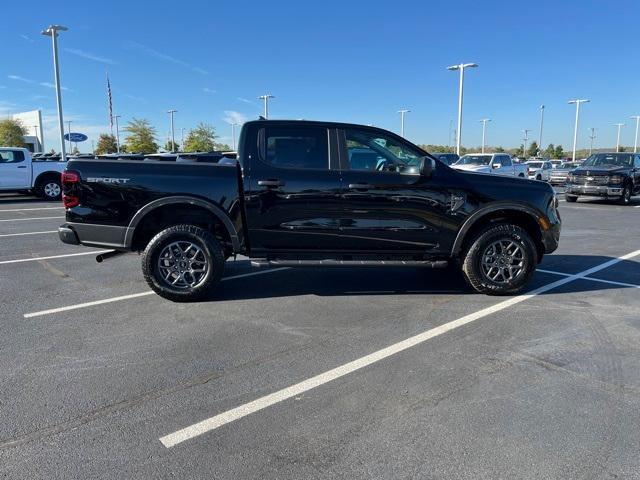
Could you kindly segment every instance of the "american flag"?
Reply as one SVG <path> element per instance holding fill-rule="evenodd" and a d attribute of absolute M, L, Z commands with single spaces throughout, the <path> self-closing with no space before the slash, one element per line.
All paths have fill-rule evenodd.
<path fill-rule="evenodd" d="M 108 96 L 109 116 L 109 122 L 110 126 L 111 134 L 113 134 L 113 115 L 112 100 L 112 96 L 111 87 L 108 75 L 107 73 L 107 92 Z"/>

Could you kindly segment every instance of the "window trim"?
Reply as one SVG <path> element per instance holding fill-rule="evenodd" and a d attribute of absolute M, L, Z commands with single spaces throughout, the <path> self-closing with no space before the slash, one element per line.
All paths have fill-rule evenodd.
<path fill-rule="evenodd" d="M 270 126 L 261 127 L 258 132 L 258 159 L 262 164 L 274 169 L 283 170 L 292 170 L 324 172 L 332 171 L 332 151 L 336 149 L 332 146 L 331 129 L 323 126 L 307 125 L 296 126 L 292 125 L 279 125 L 275 127 L 283 128 L 306 129 L 324 130 L 326 134 L 327 146 L 326 152 L 327 154 L 327 168 L 313 168 L 287 167 L 274 165 L 266 160 L 266 129 Z"/>

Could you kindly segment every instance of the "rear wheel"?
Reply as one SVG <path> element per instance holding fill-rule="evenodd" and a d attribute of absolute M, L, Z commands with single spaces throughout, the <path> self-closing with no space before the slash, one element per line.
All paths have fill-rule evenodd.
<path fill-rule="evenodd" d="M 144 277 L 148 284 L 158 295 L 173 301 L 192 301 L 201 299 L 210 293 L 220 280 L 224 269 L 225 258 L 222 246 L 210 232 L 194 225 L 178 225 L 167 228 L 159 233 L 149 242 L 142 256 L 142 268 Z"/>
<path fill-rule="evenodd" d="M 573 195 L 565 194 L 565 200 L 570 203 L 574 203 L 577 201 L 578 197 Z"/>
<path fill-rule="evenodd" d="M 468 283 L 478 292 L 493 295 L 501 295 L 518 293 L 525 287 L 534 271 L 538 261 L 536 247 L 531 237 L 521 226 L 503 223 L 491 225 L 481 231 L 473 238 L 464 258 L 462 266 L 463 273 Z"/>
<path fill-rule="evenodd" d="M 55 177 L 51 176 L 39 181 L 36 191 L 37 195 L 47 200 L 58 200 L 61 198 L 62 190 L 61 182 L 60 178 Z"/>

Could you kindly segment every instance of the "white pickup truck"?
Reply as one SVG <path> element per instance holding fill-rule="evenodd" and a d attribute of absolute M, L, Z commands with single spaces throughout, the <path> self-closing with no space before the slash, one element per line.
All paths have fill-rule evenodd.
<path fill-rule="evenodd" d="M 475 153 L 473 154 L 467 154 L 463 156 L 455 163 L 451 165 L 452 168 L 477 173 L 494 174 L 519 177 L 524 178 L 527 176 L 527 166 L 523 164 L 514 163 L 510 155 L 502 153 L 494 153 L 482 154 Z"/>
<path fill-rule="evenodd" d="M 23 148 L 0 147 L 0 191 L 28 191 L 49 200 L 58 200 L 61 196 L 61 173 L 67 163 L 45 157 L 40 160 L 32 159 L 30 152 Z"/>

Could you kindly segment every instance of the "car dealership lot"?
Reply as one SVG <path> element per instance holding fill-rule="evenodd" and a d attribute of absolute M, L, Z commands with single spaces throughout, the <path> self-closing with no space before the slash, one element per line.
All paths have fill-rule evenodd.
<path fill-rule="evenodd" d="M 490 297 L 472 293 L 455 269 L 429 270 L 415 268 L 289 269 L 251 269 L 245 259 L 229 262 L 222 286 L 208 303 L 174 304 L 149 293 L 134 253 L 97 264 L 87 249 L 61 244 L 54 233 L 64 213 L 57 205 L 26 197 L 0 196 L 0 288 L 3 308 L 0 312 L 0 403 L 0 474 L 10 478 L 133 478 L 137 477 L 232 478 L 640 478 L 640 291 L 640 200 L 628 207 L 588 200 L 559 207 L 564 221 L 559 251 L 545 258 L 526 295 L 515 297 Z"/>

